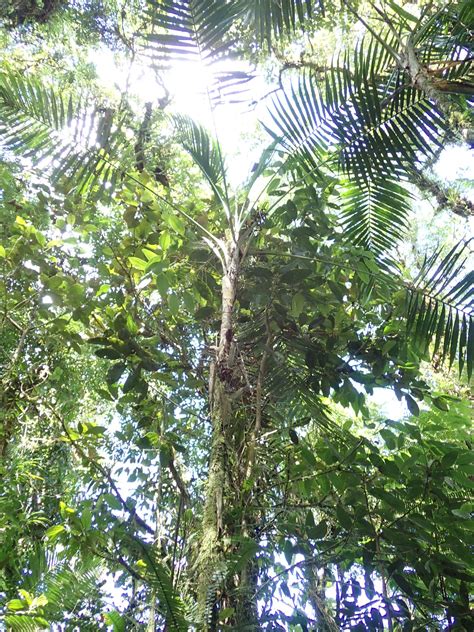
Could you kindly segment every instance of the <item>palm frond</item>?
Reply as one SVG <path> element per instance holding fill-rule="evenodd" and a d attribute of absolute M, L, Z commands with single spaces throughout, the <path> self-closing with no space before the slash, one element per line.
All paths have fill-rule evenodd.
<path fill-rule="evenodd" d="M 102 568 L 95 563 L 82 568 L 72 570 L 66 567 L 60 567 L 54 570 L 50 575 L 45 578 L 45 582 L 46 588 L 44 592 L 48 600 L 48 612 L 52 619 L 60 620 L 65 612 L 74 612 L 80 602 L 91 597 L 97 590 L 98 579 Z"/>
<path fill-rule="evenodd" d="M 458 3 L 447 3 L 435 12 L 423 11 L 419 20 L 391 2 L 386 20 L 391 24 L 392 29 L 398 29 L 401 35 L 399 42 L 407 41 L 413 45 L 418 62 L 425 72 L 428 83 L 435 92 L 452 96 L 465 111 L 465 104 L 457 96 L 472 98 L 474 94 L 474 51 L 472 35 L 473 13 L 472 2 L 466 0 Z M 405 74 L 402 63 L 398 69 L 399 78 Z M 402 47 L 400 51 L 403 57 L 405 52 Z"/>
<path fill-rule="evenodd" d="M 354 182 L 355 186 L 343 186 L 343 227 L 349 230 L 349 237 L 380 255 L 405 233 L 407 225 L 409 194 L 394 181 L 408 178 L 412 166 L 421 160 L 431 158 L 442 145 L 448 126 L 442 115 L 423 93 L 406 84 L 389 52 L 374 39 L 367 37 L 352 55 L 346 54 L 336 60 L 332 71 L 326 74 L 323 84 L 319 86 L 316 75 L 305 72 L 274 96 L 270 112 L 272 126 L 267 128 L 281 152 L 298 163 L 304 171 L 321 176 L 323 167 L 341 172 Z M 397 46 L 396 38 L 393 34 L 390 45 Z"/>
<path fill-rule="evenodd" d="M 112 626 L 114 632 L 126 632 L 127 627 L 127 621 L 125 617 L 121 615 L 117 610 L 113 610 L 106 613 L 104 617 L 107 624 Z"/>
<path fill-rule="evenodd" d="M 320 393 L 309 386 L 310 375 L 305 360 L 309 344 L 308 340 L 297 336 L 282 334 L 278 339 L 268 363 L 266 385 L 267 395 L 273 416 L 286 424 L 286 419 L 302 419 L 306 417 L 312 418 L 318 426 L 332 432 L 337 432 L 336 426 L 331 419 L 326 405 L 322 402 Z"/>
<path fill-rule="evenodd" d="M 305 358 L 311 343 L 308 338 L 299 332 L 292 321 L 284 323 L 278 318 L 279 333 L 272 344 L 271 349 L 266 347 L 268 343 L 267 336 L 265 311 L 255 314 L 251 321 L 240 323 L 238 331 L 239 341 L 243 346 L 248 346 L 257 351 L 259 361 L 265 348 L 268 355 L 268 360 L 266 364 L 265 391 L 265 409 L 271 408 L 271 417 L 280 421 L 284 427 L 289 419 L 299 419 L 310 417 L 320 426 L 332 432 L 337 432 L 336 426 L 331 419 L 326 405 L 322 402 L 320 393 L 309 386 L 310 375 Z M 255 366 L 250 365 L 246 368 L 251 379 L 257 379 Z M 294 327 L 289 334 L 285 330 L 285 326 Z"/>
<path fill-rule="evenodd" d="M 225 2 L 217 0 L 163 0 L 159 3 L 155 0 L 148 0 L 148 14 L 156 30 L 148 38 L 158 59 L 166 60 L 170 54 L 188 59 L 197 55 L 206 61 L 217 54 L 221 54 L 232 42 L 228 37 L 228 32 L 237 21 L 241 21 L 251 31 L 257 44 L 271 46 L 274 40 L 293 33 L 306 21 L 315 15 L 317 10 L 324 12 L 323 1 L 305 0 L 232 0 Z"/>
<path fill-rule="evenodd" d="M 40 630 L 46 630 L 50 629 L 50 625 L 48 621 L 42 617 L 24 613 L 26 614 L 7 614 L 4 619 L 7 629 L 13 632 L 37 632 Z"/>
<path fill-rule="evenodd" d="M 413 37 L 418 53 L 421 62 L 428 66 L 433 65 L 446 66 L 443 70 L 443 77 L 452 80 L 462 77 L 472 77 L 474 66 L 472 55 L 474 47 L 472 37 L 472 25 L 474 21 L 474 12 L 471 2 L 462 2 L 443 7 L 426 19 L 420 21 L 419 27 L 414 29 Z"/>
<path fill-rule="evenodd" d="M 407 329 L 424 354 L 432 344 L 431 356 L 439 355 L 441 361 L 448 361 L 449 366 L 452 366 L 457 356 L 460 375 L 466 365 L 468 380 L 472 374 L 474 358 L 474 270 L 466 271 L 466 262 L 470 252 L 469 247 L 472 240 L 466 243 L 459 242 L 443 257 L 440 249 L 426 259 L 418 275 L 409 291 L 409 298 L 407 314 Z"/>
<path fill-rule="evenodd" d="M 1 141 L 5 147 L 29 160 L 33 165 L 41 164 L 42 170 L 50 172 L 54 181 L 66 191 L 74 190 L 80 194 L 92 194 L 112 190 L 118 175 L 111 162 L 113 156 L 119 155 L 124 158 L 123 150 L 126 144 L 119 124 L 115 123 L 113 109 L 94 107 L 87 96 L 76 97 L 72 94 L 61 94 L 52 87 L 46 87 L 35 79 L 4 72 L 0 74 L 0 129 Z"/>
<path fill-rule="evenodd" d="M 98 593 L 98 585 L 101 568 L 95 560 L 82 567 L 78 567 L 73 570 L 63 565 L 59 565 L 38 577 L 34 592 L 41 592 L 36 598 L 41 600 L 40 612 L 30 611 L 27 603 L 23 611 L 13 614 L 7 613 L 6 620 L 9 629 L 28 632 L 29 630 L 48 629 L 52 623 L 62 623 L 66 617 L 79 610 L 82 603 L 91 598 L 91 596 Z M 10 610 L 13 604 L 18 600 L 10 602 Z M 94 629 L 95 622 L 89 629 Z M 35 603 L 34 599 L 31 605 Z"/>
<path fill-rule="evenodd" d="M 229 205 L 226 192 L 226 172 L 220 148 L 217 140 L 213 138 L 205 128 L 194 121 L 189 117 L 181 115 L 173 117 L 176 127 L 178 139 L 184 148 L 190 155 L 198 166 L 216 195 L 219 199 Z"/>
<path fill-rule="evenodd" d="M 410 209 L 411 194 L 399 184 L 387 178 L 378 178 L 367 183 L 353 184 L 346 180 L 340 188 L 342 212 L 342 223 L 345 233 L 346 239 L 355 246 L 359 246 L 379 256 L 389 252 L 393 247 L 405 234 L 409 225 L 408 220 Z"/>
<path fill-rule="evenodd" d="M 163 0 L 159 2 L 155 0 L 149 0 L 148 15 L 152 21 L 153 31 L 147 38 L 152 48 L 153 55 L 156 60 L 166 63 L 172 58 L 176 60 L 188 61 L 197 59 L 204 62 L 213 61 L 224 53 L 228 47 L 225 43 L 228 30 L 232 25 L 239 11 L 238 2 L 218 2 L 214 0 Z"/>
<path fill-rule="evenodd" d="M 408 167 L 419 159 L 432 157 L 437 147 L 442 147 L 442 139 L 448 128 L 441 115 L 420 91 L 405 86 L 400 93 L 385 96 L 385 85 L 373 85 L 362 79 L 362 73 L 349 77 L 350 70 L 336 70 L 326 80 L 324 91 L 319 87 L 314 74 L 306 73 L 274 97 L 270 114 L 275 128 L 269 130 L 274 139 L 279 139 L 281 150 L 296 157 L 308 171 L 314 169 L 329 149 L 343 172 L 361 182 L 367 183 L 379 175 L 405 175 Z"/>
<path fill-rule="evenodd" d="M 274 128 L 266 127 L 280 151 L 288 156 L 294 156 L 306 171 L 313 171 L 322 161 L 330 145 L 331 135 L 331 116 L 336 107 L 324 102 L 322 92 L 311 78 L 308 72 L 300 77 L 298 82 L 293 82 L 274 96 L 269 112 Z"/>
<path fill-rule="evenodd" d="M 212 70 L 211 85 L 205 86 L 214 102 L 219 102 L 223 96 L 234 95 L 253 77 L 250 72 L 240 69 L 217 69 L 216 64 L 231 56 L 232 42 L 228 34 L 241 9 L 240 2 L 221 2 L 214 0 L 164 0 L 160 2 L 149 0 L 147 13 L 152 25 L 152 32 L 146 36 L 146 48 L 158 67 L 165 68 L 172 62 L 198 62 Z"/>
<path fill-rule="evenodd" d="M 159 610 L 166 620 L 167 628 L 172 632 L 187 632 L 189 626 L 186 621 L 184 614 L 184 605 L 174 587 L 171 578 L 170 574 L 159 557 L 158 553 L 151 547 L 142 543 L 141 547 L 149 566 L 146 579 L 151 588 L 155 590 L 158 598 L 159 606 Z"/>
<path fill-rule="evenodd" d="M 248 25 L 253 32 L 256 40 L 260 44 L 271 48 L 273 41 L 287 35 L 294 33 L 300 25 L 313 16 L 318 7 L 323 13 L 324 9 L 323 2 L 315 2 L 311 0 L 281 0 L 277 3 L 273 0 L 245 0 L 241 3 L 244 22 Z"/>

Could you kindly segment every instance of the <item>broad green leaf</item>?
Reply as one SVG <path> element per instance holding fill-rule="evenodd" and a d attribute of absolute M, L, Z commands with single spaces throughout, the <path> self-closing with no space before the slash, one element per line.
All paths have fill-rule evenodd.
<path fill-rule="evenodd" d="M 45 535 L 46 538 L 51 541 L 55 540 L 61 533 L 65 532 L 65 526 L 63 525 L 54 525 L 46 530 Z"/>

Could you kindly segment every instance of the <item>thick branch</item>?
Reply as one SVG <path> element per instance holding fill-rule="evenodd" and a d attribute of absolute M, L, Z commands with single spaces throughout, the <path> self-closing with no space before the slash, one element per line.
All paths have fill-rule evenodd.
<path fill-rule="evenodd" d="M 474 216 L 474 203 L 467 198 L 459 194 L 455 189 L 448 187 L 422 171 L 414 168 L 413 172 L 414 182 L 420 191 L 428 193 L 434 197 L 439 205 L 439 209 L 447 208 L 461 217 L 466 218 Z"/>

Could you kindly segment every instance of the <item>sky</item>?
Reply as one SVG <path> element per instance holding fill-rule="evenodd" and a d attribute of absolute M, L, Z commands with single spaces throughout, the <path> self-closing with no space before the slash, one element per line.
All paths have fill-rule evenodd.
<path fill-rule="evenodd" d="M 188 115 L 206 127 L 218 138 L 225 156 L 230 157 L 227 164 L 229 180 L 234 187 L 245 181 L 268 139 L 258 135 L 257 130 L 259 121 L 263 116 L 265 107 L 261 98 L 273 89 L 262 77 L 257 75 L 248 85 L 248 89 L 241 93 L 241 98 L 245 98 L 245 102 L 223 104 L 211 110 L 209 96 L 205 87 L 212 85 L 212 74 L 198 62 L 176 62 L 170 69 L 163 73 L 163 82 L 171 96 L 170 112 Z M 164 89 L 157 81 L 153 71 L 144 64 L 136 62 L 129 78 L 129 90 L 136 98 L 141 109 L 147 101 L 155 103 L 166 94 Z M 99 79 L 109 86 L 115 85 L 119 90 L 124 90 L 127 82 L 128 69 L 118 67 L 113 52 L 105 47 L 91 55 L 90 61 L 95 65 Z M 216 73 L 231 70 L 251 71 L 250 65 L 246 63 L 235 66 L 235 63 L 214 65 Z"/>

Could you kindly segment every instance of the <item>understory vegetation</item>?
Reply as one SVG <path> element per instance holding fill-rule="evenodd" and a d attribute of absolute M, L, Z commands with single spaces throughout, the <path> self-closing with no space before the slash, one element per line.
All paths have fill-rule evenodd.
<path fill-rule="evenodd" d="M 471 431 L 474 347 L 473 196 L 468 162 L 474 137 L 473 3 L 468 0 L 426 2 L 287 0 L 8 0 L 0 9 L 0 616 L 5 630 L 222 631 L 472 631 L 474 454 Z M 457 160 L 457 178 L 445 175 Z"/>

